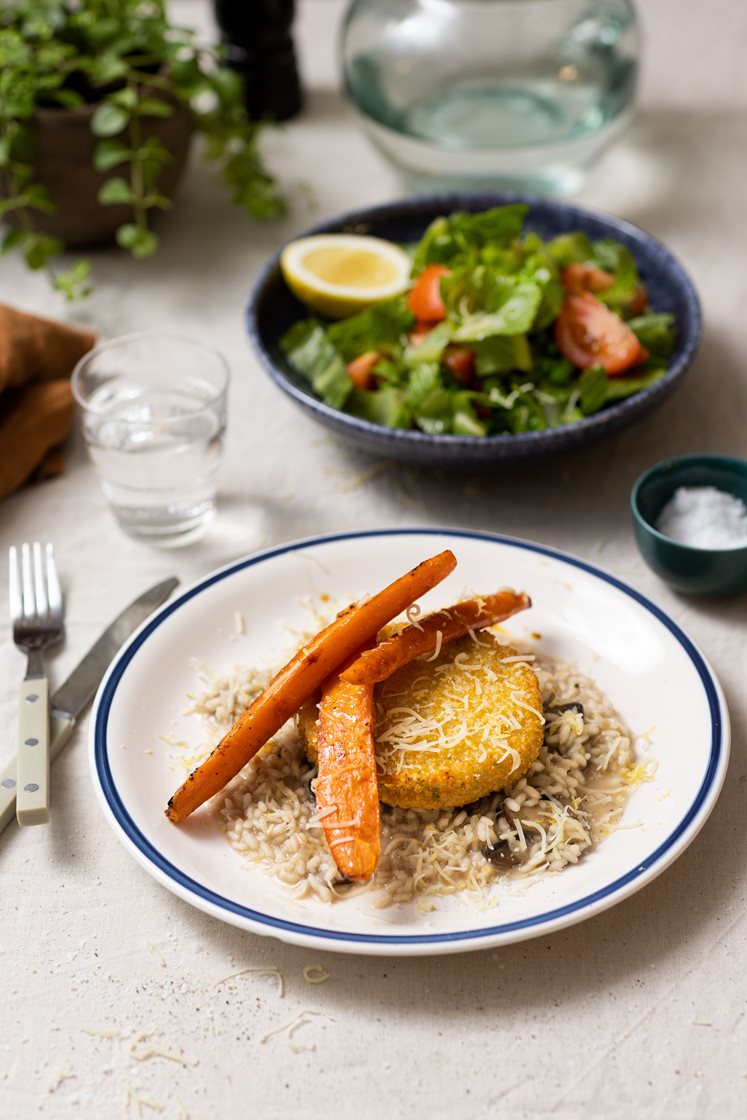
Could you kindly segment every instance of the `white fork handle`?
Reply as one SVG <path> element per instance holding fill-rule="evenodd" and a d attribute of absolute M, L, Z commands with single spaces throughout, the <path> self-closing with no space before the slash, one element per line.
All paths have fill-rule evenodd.
<path fill-rule="evenodd" d="M 7 763 L 4 769 L 0 771 L 0 834 L 16 816 L 17 760 L 15 754 Z M 51 764 L 68 741 L 76 725 L 72 718 L 53 711 L 50 716 L 50 738 L 49 757 Z"/>
<path fill-rule="evenodd" d="M 21 685 L 19 711 L 19 732 L 17 766 L 16 812 L 18 824 L 22 826 L 42 824 L 49 822 L 49 742 L 48 681 L 42 677 L 23 680 Z"/>

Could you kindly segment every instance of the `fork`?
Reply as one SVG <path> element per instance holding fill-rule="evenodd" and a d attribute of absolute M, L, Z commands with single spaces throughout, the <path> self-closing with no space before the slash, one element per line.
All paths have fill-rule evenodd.
<path fill-rule="evenodd" d="M 63 636 L 63 605 L 53 546 L 36 542 L 32 546 L 25 542 L 19 550 L 13 545 L 9 551 L 10 610 L 15 645 L 27 654 L 27 671 L 20 690 L 19 735 L 16 814 L 19 825 L 45 824 L 49 819 L 49 752 L 48 682 L 44 670 L 43 651 Z"/>

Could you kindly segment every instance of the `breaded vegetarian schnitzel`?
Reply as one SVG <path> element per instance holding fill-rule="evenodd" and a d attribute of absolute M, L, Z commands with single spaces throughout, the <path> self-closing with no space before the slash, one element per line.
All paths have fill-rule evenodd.
<path fill-rule="evenodd" d="M 397 670 L 391 677 L 375 686 L 375 740 L 380 800 L 393 806 L 429 810 L 465 805 L 518 780 L 536 759 L 543 741 L 542 703 L 537 679 L 530 665 L 510 646 L 501 644 L 491 633 L 485 631 L 448 643 L 435 655 L 415 660 Z M 297 725 L 310 760 L 316 761 L 317 706 L 311 701 L 298 714 Z"/>

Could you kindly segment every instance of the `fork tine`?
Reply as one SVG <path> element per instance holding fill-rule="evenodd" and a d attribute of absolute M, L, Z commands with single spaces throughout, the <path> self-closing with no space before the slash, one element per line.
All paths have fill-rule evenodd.
<path fill-rule="evenodd" d="M 20 618 L 23 612 L 21 589 L 20 566 L 18 550 L 15 546 L 10 546 L 9 551 L 9 604 L 12 621 L 14 621 Z"/>
<path fill-rule="evenodd" d="M 54 547 L 51 543 L 47 543 L 46 550 L 47 582 L 46 580 L 49 610 L 53 616 L 61 616 L 63 603 L 61 590 L 56 562 L 55 558 Z"/>
<path fill-rule="evenodd" d="M 21 555 L 22 597 L 23 603 L 23 615 L 27 618 L 33 618 L 35 614 L 35 609 L 34 590 L 31 563 L 31 550 L 29 544 L 25 542 L 22 544 Z"/>
<path fill-rule="evenodd" d="M 47 616 L 49 605 L 47 598 L 47 582 L 45 576 L 43 560 L 42 547 L 39 541 L 34 542 L 32 551 L 33 559 L 35 594 L 36 608 L 37 616 L 41 619 Z"/>

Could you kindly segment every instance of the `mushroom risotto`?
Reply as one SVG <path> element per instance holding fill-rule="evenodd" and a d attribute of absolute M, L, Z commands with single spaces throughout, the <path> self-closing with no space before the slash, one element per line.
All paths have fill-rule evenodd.
<path fill-rule="evenodd" d="M 508 659 L 536 672 L 542 704 L 542 745 L 524 775 L 505 788 L 462 807 L 424 810 L 381 805 L 381 856 L 373 877 L 364 885 L 353 887 L 342 879 L 325 841 L 321 815 L 314 798 L 316 767 L 309 761 L 295 724 L 288 723 L 213 802 L 213 809 L 233 849 L 248 863 L 283 883 L 295 898 L 313 897 L 330 903 L 354 890 L 370 891 L 377 906 L 416 900 L 421 908 L 429 908 L 427 897 L 483 889 L 505 876 L 515 877 L 558 872 L 575 863 L 618 825 L 632 789 L 647 777 L 654 762 L 638 763 L 631 734 L 600 688 L 571 665 L 537 654 L 524 653 Z M 188 711 L 202 717 L 206 732 L 205 755 L 266 685 L 271 673 L 238 666 L 219 676 L 199 665 L 204 690 Z"/>

